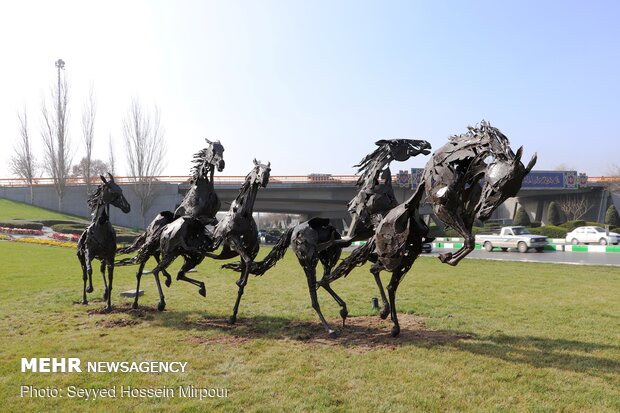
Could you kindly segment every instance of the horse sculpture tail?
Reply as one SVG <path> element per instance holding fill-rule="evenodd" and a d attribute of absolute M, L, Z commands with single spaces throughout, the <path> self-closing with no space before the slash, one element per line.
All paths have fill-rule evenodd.
<path fill-rule="evenodd" d="M 330 283 L 344 276 L 345 277 L 357 266 L 365 264 L 368 259 L 370 254 L 375 250 L 375 238 L 372 237 L 363 245 L 353 250 L 349 256 L 341 261 L 341 263 L 327 276 L 322 279 L 317 285 L 322 286 Z"/>
<path fill-rule="evenodd" d="M 154 244 L 159 245 L 161 232 L 162 232 L 165 226 L 159 228 L 146 240 L 145 236 L 145 240 L 138 250 L 136 256 L 115 261 L 115 265 L 119 266 L 123 266 L 134 265 L 139 263 L 146 262 L 152 255 L 153 250 L 158 248 L 153 248 Z"/>
<path fill-rule="evenodd" d="M 252 263 L 250 269 L 250 273 L 257 276 L 261 276 L 276 264 L 279 260 L 283 258 L 290 244 L 292 233 L 294 228 L 290 228 L 283 234 L 265 258 L 261 261 Z M 222 268 L 231 269 L 238 272 L 242 271 L 242 262 L 235 262 L 222 265 Z"/>
<path fill-rule="evenodd" d="M 116 254 L 126 254 L 131 253 L 139 249 L 145 242 L 147 237 L 147 233 L 145 232 L 144 232 L 134 240 L 133 244 L 127 247 L 118 249 Z"/>

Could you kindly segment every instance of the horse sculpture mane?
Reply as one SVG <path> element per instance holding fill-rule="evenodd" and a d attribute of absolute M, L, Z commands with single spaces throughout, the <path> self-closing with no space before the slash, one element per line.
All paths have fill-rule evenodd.
<path fill-rule="evenodd" d="M 91 212 L 91 213 L 95 212 L 100 202 L 101 197 L 103 192 L 103 184 L 99 184 L 93 192 L 88 195 L 87 202 L 89 208 Z"/>

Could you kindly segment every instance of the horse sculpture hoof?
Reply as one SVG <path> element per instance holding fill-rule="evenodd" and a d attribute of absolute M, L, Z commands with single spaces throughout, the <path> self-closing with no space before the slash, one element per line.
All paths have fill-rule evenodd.
<path fill-rule="evenodd" d="M 228 324 L 235 324 L 236 322 L 236 316 L 231 316 L 228 320 Z"/>
<path fill-rule="evenodd" d="M 204 285 L 199 289 L 199 294 L 204 297 L 206 297 L 206 289 Z"/>
<path fill-rule="evenodd" d="M 86 300 L 84 300 L 80 303 L 83 305 L 88 305 L 88 301 Z"/>
<path fill-rule="evenodd" d="M 132 309 L 138 309 L 138 303 L 136 302 L 135 301 L 132 305 Z"/>
<path fill-rule="evenodd" d="M 159 301 L 158 307 L 158 311 L 164 311 L 166 304 L 165 302 L 161 301 L 160 303 Z"/>
<path fill-rule="evenodd" d="M 388 316 L 390 312 L 390 311 L 389 307 L 384 307 L 380 312 L 379 314 L 381 319 L 383 319 L 385 320 Z"/>
<path fill-rule="evenodd" d="M 87 293 L 92 293 L 94 290 L 95 289 L 91 286 L 89 286 L 86 290 Z"/>
<path fill-rule="evenodd" d="M 450 252 L 446 253 L 440 253 L 438 259 L 443 263 L 445 263 L 451 259 L 453 254 Z"/>
<path fill-rule="evenodd" d="M 167 278 L 165 281 L 166 288 L 167 287 L 169 288 L 171 284 L 171 278 Z"/>
<path fill-rule="evenodd" d="M 391 336 L 393 337 L 397 337 L 400 333 L 400 327 L 398 326 L 394 326 L 391 330 Z"/>
<path fill-rule="evenodd" d="M 333 330 L 329 330 L 328 333 L 329 338 L 334 339 L 338 337 L 338 333 L 337 332 Z"/>
<path fill-rule="evenodd" d="M 342 308 L 340 311 L 340 315 L 343 320 L 343 326 L 344 324 L 344 320 L 347 318 L 348 314 L 348 310 L 346 308 Z"/>
<path fill-rule="evenodd" d="M 110 305 L 108 306 L 106 306 L 104 310 L 104 311 L 108 313 L 112 312 L 112 306 Z"/>

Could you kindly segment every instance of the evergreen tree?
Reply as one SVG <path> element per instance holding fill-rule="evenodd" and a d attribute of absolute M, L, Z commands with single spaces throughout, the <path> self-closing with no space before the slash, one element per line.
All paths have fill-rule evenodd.
<path fill-rule="evenodd" d="M 552 225 L 556 226 L 562 223 L 561 215 L 558 207 L 554 200 L 549 204 L 547 214 L 547 222 Z"/>
<path fill-rule="evenodd" d="M 620 218 L 616 209 L 614 205 L 610 205 L 608 209 L 607 210 L 605 217 L 605 224 L 607 224 L 611 227 L 616 227 L 620 226 Z"/>
<path fill-rule="evenodd" d="M 529 226 L 531 223 L 529 216 L 522 206 L 519 206 L 516 213 L 513 221 L 514 225 L 519 226 Z"/>

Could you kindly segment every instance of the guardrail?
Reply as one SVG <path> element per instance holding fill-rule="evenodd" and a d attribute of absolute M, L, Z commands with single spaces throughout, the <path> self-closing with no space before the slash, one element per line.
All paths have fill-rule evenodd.
<path fill-rule="evenodd" d="M 270 185 L 277 184 L 314 184 L 318 185 L 333 184 L 343 184 L 354 185 L 357 181 L 359 177 L 355 175 L 349 175 L 309 176 L 270 176 Z M 187 176 L 156 176 L 151 178 L 156 182 L 160 183 L 181 184 L 188 183 L 190 178 Z M 214 176 L 215 185 L 240 184 L 245 181 L 245 176 Z M 23 186 L 28 186 L 27 180 L 19 178 L 10 178 L 6 179 L 0 179 L 0 186 L 10 187 Z M 114 178 L 116 183 L 121 184 L 132 184 L 140 181 L 140 178 L 128 176 L 118 176 Z M 86 185 L 86 178 L 78 177 L 71 177 L 66 179 L 66 186 L 77 186 Z M 54 179 L 47 177 L 41 177 L 34 180 L 33 186 L 49 186 L 54 184 Z M 94 185 L 100 183 L 99 177 L 94 177 L 89 180 Z M 396 183 L 396 176 L 393 176 L 393 182 Z"/>

